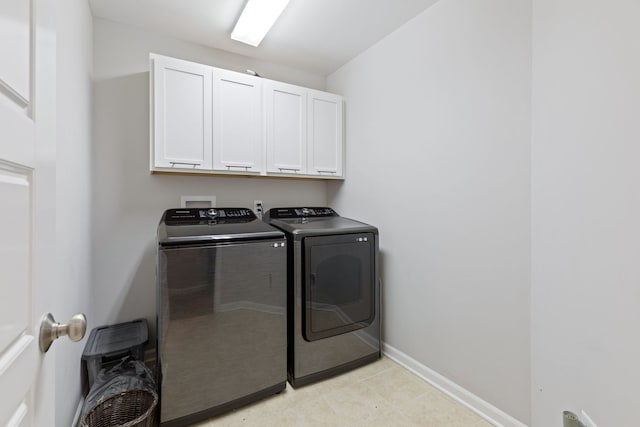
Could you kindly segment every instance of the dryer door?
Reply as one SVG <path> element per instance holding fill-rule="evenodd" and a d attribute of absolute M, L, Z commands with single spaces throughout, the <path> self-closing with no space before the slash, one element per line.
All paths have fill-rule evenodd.
<path fill-rule="evenodd" d="M 304 260 L 302 327 L 304 337 L 308 342 L 353 331 L 370 325 L 375 316 L 375 238 L 373 233 L 353 234 L 306 237 L 303 240 Z"/>

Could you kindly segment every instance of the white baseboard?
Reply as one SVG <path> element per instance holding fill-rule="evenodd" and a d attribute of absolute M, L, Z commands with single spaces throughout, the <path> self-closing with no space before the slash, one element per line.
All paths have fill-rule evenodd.
<path fill-rule="evenodd" d="M 465 389 L 452 381 L 436 372 L 395 348 L 383 342 L 383 354 L 417 375 L 450 397 L 476 413 L 488 422 L 499 427 L 527 427 L 526 425 Z"/>

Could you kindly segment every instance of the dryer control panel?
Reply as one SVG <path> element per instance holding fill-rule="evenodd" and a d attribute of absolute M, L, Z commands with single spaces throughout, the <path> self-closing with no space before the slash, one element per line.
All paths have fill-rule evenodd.
<path fill-rule="evenodd" d="M 269 217 L 272 219 L 279 218 L 277 219 L 314 217 L 332 217 L 339 216 L 332 208 L 326 207 L 296 207 L 292 208 L 274 208 L 269 211 Z"/>

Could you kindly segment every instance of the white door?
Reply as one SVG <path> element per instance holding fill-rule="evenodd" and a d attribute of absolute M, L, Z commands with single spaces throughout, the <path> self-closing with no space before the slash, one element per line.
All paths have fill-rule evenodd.
<path fill-rule="evenodd" d="M 54 380 L 52 359 L 39 352 L 38 333 L 45 300 L 50 311 L 55 301 L 54 279 L 48 276 L 46 251 L 54 251 L 54 234 L 45 211 L 53 206 L 44 206 L 55 193 L 55 151 L 51 157 L 51 147 L 55 148 L 55 4 L 46 0 L 1 0 L 0 5 L 0 237 L 0 348 L 0 426 L 40 426 L 51 425 L 54 415 Z M 49 258 L 55 258 L 53 253 L 48 253 Z"/>
<path fill-rule="evenodd" d="M 291 174 L 305 174 L 307 165 L 306 149 L 307 145 L 307 112 L 306 89 L 301 87 L 273 81 L 265 81 L 264 86 L 266 125 L 267 172 Z"/>
<path fill-rule="evenodd" d="M 186 61 L 156 55 L 152 55 L 152 120 L 153 124 L 151 140 L 153 155 L 151 169 L 164 168 L 193 170 L 198 169 L 210 170 L 212 166 L 212 112 L 211 89 L 212 84 L 210 67 Z"/>
<path fill-rule="evenodd" d="M 213 69 L 213 166 L 214 170 L 249 173 L 253 172 L 257 173 L 263 171 L 262 140 L 262 93 L 261 78 L 221 69 Z"/>
<path fill-rule="evenodd" d="M 343 115 L 342 97 L 328 93 L 309 90 L 308 95 L 308 158 L 307 173 L 331 177 L 341 177 L 343 173 Z"/>

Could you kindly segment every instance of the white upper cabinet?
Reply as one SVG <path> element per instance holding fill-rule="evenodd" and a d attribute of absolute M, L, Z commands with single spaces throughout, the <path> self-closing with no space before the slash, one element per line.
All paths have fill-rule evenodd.
<path fill-rule="evenodd" d="M 227 174 L 291 176 L 306 178 L 343 179 L 343 102 L 340 96 L 245 74 L 158 55 L 151 53 L 151 170 L 157 172 L 185 172 Z"/>
<path fill-rule="evenodd" d="M 257 77 L 219 69 L 213 69 L 213 170 L 225 171 L 260 173 L 263 169 L 262 140 L 262 80 Z"/>
<path fill-rule="evenodd" d="M 212 81 L 210 68 L 202 65 L 170 58 L 157 56 L 152 58 L 153 63 L 152 92 L 152 167 L 197 170 L 208 170 L 212 168 Z"/>
<path fill-rule="evenodd" d="M 343 128 L 342 97 L 332 94 L 318 91 L 308 90 L 308 155 L 307 174 L 313 174 L 325 176 L 341 177 L 343 173 L 342 169 L 343 161 Z"/>
<path fill-rule="evenodd" d="M 306 89 L 296 86 L 278 82 L 266 80 L 264 85 L 266 128 L 267 173 L 302 174 L 307 174 L 307 104 Z"/>

